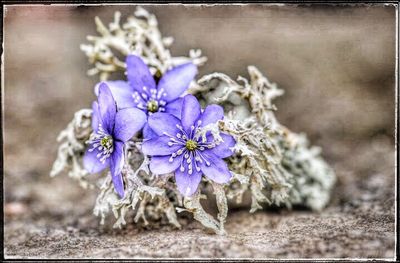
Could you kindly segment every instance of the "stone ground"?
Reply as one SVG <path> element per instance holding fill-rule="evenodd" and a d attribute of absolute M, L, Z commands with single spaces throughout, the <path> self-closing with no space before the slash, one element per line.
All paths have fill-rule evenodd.
<path fill-rule="evenodd" d="M 67 176 L 49 178 L 48 174 L 56 152 L 55 138 L 77 109 L 89 106 L 94 97 L 92 89 L 96 79 L 84 76 L 88 66 L 84 56 L 78 48 L 88 34 L 94 34 L 93 17 L 98 15 L 107 21 L 115 10 L 121 9 L 125 15 L 133 12 L 134 7 L 8 7 L 5 20 L 4 175 L 4 209 L 5 213 L 4 242 L 6 258 L 295 258 L 394 258 L 395 240 L 395 172 L 394 119 L 395 11 L 393 7 L 373 6 L 343 7 L 245 6 L 212 7 L 148 6 L 158 16 L 163 34 L 175 36 L 176 42 L 172 54 L 184 54 L 192 47 L 200 47 L 209 58 L 209 63 L 201 69 L 199 76 L 219 69 L 233 77 L 239 74 L 245 75 L 245 65 L 252 64 L 258 66 L 272 80 L 287 91 L 285 96 L 277 101 L 279 119 L 292 130 L 307 132 L 313 144 L 322 146 L 324 156 L 334 168 L 339 178 L 328 207 L 320 213 L 303 210 L 267 210 L 249 214 L 247 210 L 230 210 L 226 224 L 227 236 L 218 236 L 208 233 L 196 222 L 181 218 L 183 229 L 157 224 L 150 229 L 130 223 L 122 230 L 112 229 L 112 217 L 103 227 L 92 213 L 96 192 L 83 190 Z"/>

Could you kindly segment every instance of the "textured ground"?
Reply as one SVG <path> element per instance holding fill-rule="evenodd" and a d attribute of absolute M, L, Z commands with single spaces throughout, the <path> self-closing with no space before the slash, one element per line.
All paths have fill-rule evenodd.
<path fill-rule="evenodd" d="M 199 75 L 214 71 L 223 71 L 233 77 L 239 74 L 245 75 L 245 65 L 252 64 L 258 66 L 272 80 L 287 91 L 285 96 L 277 101 L 279 119 L 291 129 L 306 132 L 314 144 L 322 146 L 324 156 L 337 172 L 338 180 L 330 205 L 321 213 L 300 210 L 261 211 L 251 215 L 245 210 L 230 211 L 226 227 L 228 236 L 216 236 L 208 233 L 197 223 L 181 219 L 184 226 L 180 231 L 168 226 L 156 226 L 150 231 L 129 223 L 124 230 L 113 230 L 111 217 L 108 225 L 99 227 L 98 220 L 91 214 L 96 192 L 86 192 L 64 175 L 50 180 L 48 174 L 56 152 L 55 138 L 77 109 L 89 106 L 94 97 L 91 90 L 96 79 L 84 76 L 88 66 L 85 58 L 78 48 L 88 34 L 94 34 L 93 16 L 98 15 L 106 20 L 111 18 L 114 10 L 121 9 L 125 15 L 134 11 L 134 7 L 80 7 L 9 7 L 5 19 L 5 82 L 4 157 L 5 223 L 4 234 L 5 256 L 9 258 L 120 258 L 143 257 L 196 257 L 209 258 L 232 257 L 261 258 L 337 258 L 349 257 L 393 258 L 395 213 L 394 116 L 395 12 L 393 7 L 270 7 L 255 6 L 231 7 L 185 7 L 179 6 L 147 7 L 157 14 L 164 34 L 175 36 L 176 42 L 171 52 L 177 55 L 186 54 L 189 48 L 201 48 L 209 58 L 208 65 L 202 68 Z"/>

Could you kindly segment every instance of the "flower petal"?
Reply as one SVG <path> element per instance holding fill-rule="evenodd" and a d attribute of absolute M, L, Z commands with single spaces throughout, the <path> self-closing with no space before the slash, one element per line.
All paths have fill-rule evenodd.
<path fill-rule="evenodd" d="M 140 93 L 144 92 L 148 95 L 150 95 L 149 90 L 151 89 L 155 89 L 156 87 L 155 81 L 148 67 L 140 57 L 133 55 L 128 55 L 126 59 L 127 73 L 127 77 L 130 85 L 134 89 Z M 146 89 L 142 88 L 146 87 Z"/>
<path fill-rule="evenodd" d="M 189 196 L 193 195 L 196 191 L 199 185 L 200 181 L 201 181 L 202 173 L 197 171 L 196 169 L 193 169 L 193 173 L 189 175 L 188 170 L 187 163 L 183 161 L 184 165 L 184 169 L 186 169 L 182 172 L 179 168 L 175 172 L 175 178 L 177 186 L 178 189 L 181 194 L 185 196 Z"/>
<path fill-rule="evenodd" d="M 170 155 L 185 146 L 183 145 L 175 145 L 169 146 L 168 143 L 170 142 L 170 138 L 167 136 L 161 136 L 144 141 L 142 145 L 142 150 L 143 154 L 153 156 L 161 156 Z"/>
<path fill-rule="evenodd" d="M 110 168 L 115 191 L 116 191 L 121 198 L 125 197 L 124 196 L 124 185 L 122 177 L 122 170 L 124 163 L 124 157 L 123 148 L 124 144 L 121 142 L 115 142 L 114 145 L 114 149 L 112 154 L 110 158 Z"/>
<path fill-rule="evenodd" d="M 143 138 L 146 139 L 151 139 L 159 136 L 151 129 L 151 128 L 148 123 L 147 121 L 144 126 L 142 131 L 143 133 Z"/>
<path fill-rule="evenodd" d="M 105 81 L 105 82 L 108 86 L 114 98 L 119 109 L 121 109 L 129 107 L 135 107 L 137 103 L 134 102 L 133 95 L 133 89 L 129 84 L 128 82 L 124 81 Z M 98 83 L 95 87 L 95 94 L 98 95 L 99 89 L 99 85 Z"/>
<path fill-rule="evenodd" d="M 98 103 L 95 100 L 92 104 L 92 117 L 91 121 L 92 129 L 94 132 L 97 132 L 100 122 L 101 124 L 101 119 L 99 111 Z"/>
<path fill-rule="evenodd" d="M 174 158 L 172 162 L 169 161 L 170 157 L 171 156 L 154 156 L 151 158 L 150 165 L 150 169 L 152 173 L 159 175 L 170 173 L 174 171 L 179 168 L 182 158 L 182 156 L 177 156 L 179 157 Z"/>
<path fill-rule="evenodd" d="M 181 117 L 182 126 L 186 131 L 189 134 L 192 125 L 194 125 L 197 120 L 200 116 L 201 112 L 201 108 L 199 103 L 197 99 L 192 95 L 186 95 L 183 99 Z"/>
<path fill-rule="evenodd" d="M 99 91 L 98 100 L 99 110 L 102 121 L 103 127 L 109 134 L 111 134 L 114 126 L 116 110 L 116 106 L 115 101 L 110 90 L 108 86 L 105 82 L 101 82 L 99 87 Z"/>
<path fill-rule="evenodd" d="M 86 150 L 85 154 L 83 157 L 83 165 L 86 171 L 87 171 L 91 174 L 97 173 L 102 171 L 103 170 L 108 167 L 109 163 L 109 158 L 104 161 L 106 162 L 102 163 L 97 156 L 98 153 L 99 155 L 99 150 L 98 152 L 97 148 L 90 152 L 89 149 L 93 147 L 90 145 L 88 150 Z"/>
<path fill-rule="evenodd" d="M 201 163 L 199 163 L 200 168 L 204 175 L 215 182 L 221 184 L 229 182 L 231 175 L 226 163 L 220 158 L 211 152 L 209 151 L 203 151 L 202 154 L 206 159 L 209 163 L 211 165 L 207 165 L 204 161 Z"/>
<path fill-rule="evenodd" d="M 159 91 L 163 90 L 166 95 L 161 98 L 168 102 L 176 99 L 188 88 L 190 83 L 194 78 L 197 73 L 197 67 L 192 63 L 185 63 L 187 64 L 180 65 L 166 72 L 159 81 L 157 89 Z"/>
<path fill-rule="evenodd" d="M 211 123 L 215 123 L 219 120 L 223 119 L 224 115 L 224 112 L 222 107 L 218 105 L 214 104 L 206 107 L 200 118 L 201 122 L 201 126 L 204 127 L 207 125 Z"/>
<path fill-rule="evenodd" d="M 177 125 L 181 125 L 181 123 L 179 119 L 172 115 L 168 113 L 162 113 L 158 112 L 153 114 L 148 118 L 148 123 L 150 127 L 157 135 L 161 136 L 165 133 L 170 134 L 168 135 L 174 136 L 180 131 L 177 127 Z"/>
<path fill-rule="evenodd" d="M 217 156 L 221 158 L 225 158 L 230 156 L 234 153 L 233 152 L 230 148 L 234 146 L 236 143 L 236 142 L 232 136 L 225 133 L 220 133 L 220 135 L 223 140 L 220 144 L 215 147 L 210 149 L 206 149 L 206 151 L 210 151 L 211 152 Z M 210 142 L 214 140 L 212 135 L 208 135 L 207 137 L 207 141 L 211 141 Z"/>
<path fill-rule="evenodd" d="M 181 118 L 181 112 L 182 108 L 183 98 L 179 98 L 175 100 L 168 103 L 167 104 L 165 108 L 167 113 L 169 113 L 177 117 L 177 118 Z"/>
<path fill-rule="evenodd" d="M 115 124 L 113 137 L 123 142 L 125 142 L 131 138 L 137 132 L 143 127 L 147 120 L 146 114 L 142 111 L 136 108 L 127 108 L 118 111 L 115 118 Z"/>

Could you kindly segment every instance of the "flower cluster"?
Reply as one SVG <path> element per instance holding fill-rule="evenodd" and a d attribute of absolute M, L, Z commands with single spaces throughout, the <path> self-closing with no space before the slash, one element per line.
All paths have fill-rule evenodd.
<path fill-rule="evenodd" d="M 83 159 L 83 163 L 86 170 L 91 173 L 97 173 L 110 166 L 114 188 L 120 197 L 124 197 L 124 181 L 122 177 L 122 172 L 125 160 L 124 155 L 124 144 L 141 130 L 143 137 L 142 153 L 151 157 L 150 170 L 155 174 L 160 175 L 174 173 L 177 187 L 180 193 L 186 197 L 195 194 L 203 174 L 212 181 L 220 184 L 227 183 L 231 177 L 231 173 L 223 159 L 232 155 L 231 149 L 235 144 L 233 137 L 227 134 L 220 133 L 220 137 L 217 141 L 211 133 L 202 131 L 204 127 L 223 119 L 224 115 L 222 107 L 215 105 L 209 105 L 203 111 L 195 97 L 191 95 L 182 96 L 197 73 L 197 67 L 191 63 L 180 65 L 168 71 L 160 78 L 152 75 L 148 67 L 140 57 L 130 54 L 126 59 L 127 75 L 128 81 L 107 81 L 99 83 L 94 89 L 99 101 L 93 103 L 92 124 L 93 131 L 88 142 L 89 146 Z"/>
<path fill-rule="evenodd" d="M 111 210 L 116 218 L 115 227 L 124 226 L 127 211 L 131 209 L 135 211 L 134 222 L 141 220 L 146 224 L 165 216 L 170 224 L 180 228 L 177 212 L 187 211 L 204 226 L 222 235 L 229 207 L 250 207 L 251 213 L 266 206 L 290 207 L 298 205 L 319 211 L 328 203 L 336 178 L 334 171 L 322 158 L 318 147 L 311 146 L 305 135 L 295 133 L 280 123 L 271 109 L 275 109 L 274 100 L 285 92 L 253 66 L 247 66 L 248 78 L 238 76 L 237 82 L 221 72 L 213 72 L 198 79 L 195 85 L 190 85 L 197 73 L 197 67 L 207 61 L 200 50 L 190 49 L 188 56 L 172 56 L 169 48 L 173 42 L 173 38 L 163 36 L 159 30 L 156 16 L 138 6 L 134 14 L 121 24 L 121 12 L 115 12 L 114 20 L 107 26 L 96 17 L 97 36 L 88 36 L 89 43 L 81 46 L 93 67 L 88 71 L 89 75 L 99 75 L 100 82 L 95 87 L 97 101 L 93 102 L 92 109 L 80 109 L 58 137 L 59 147 L 50 175 L 54 176 L 64 171 L 86 189 L 95 186 L 87 180 L 87 175 L 109 169 L 109 175 L 101 179 L 100 192 L 95 200 L 94 214 L 101 217 L 101 225 Z M 204 208 L 211 201 L 219 210 L 216 218 L 209 214 Z M 127 80 L 110 80 L 111 73 L 126 73 Z M 216 198 L 202 199 L 212 193 Z M 200 184 L 204 174 L 206 184 Z M 229 118 L 224 118 L 224 111 L 229 114 Z M 219 105 L 209 105 L 217 101 Z"/>

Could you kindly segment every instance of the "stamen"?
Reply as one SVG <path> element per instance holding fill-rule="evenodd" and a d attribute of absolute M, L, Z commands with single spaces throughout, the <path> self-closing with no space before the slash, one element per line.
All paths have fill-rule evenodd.
<path fill-rule="evenodd" d="M 157 98 L 158 99 L 159 99 L 163 96 L 166 96 L 166 93 L 164 93 L 164 89 L 162 88 L 158 91 Z"/>
<path fill-rule="evenodd" d="M 201 152 L 197 151 L 196 152 L 198 157 L 200 157 L 200 158 L 199 162 L 202 163 L 203 163 L 203 161 L 205 162 L 207 166 L 210 166 L 211 164 L 203 155 Z"/>
<path fill-rule="evenodd" d="M 91 133 L 90 138 L 87 143 L 91 144 L 92 149 L 91 147 L 88 152 L 93 152 L 97 148 L 98 152 L 96 156 L 103 164 L 107 158 L 111 156 L 111 154 L 113 151 L 113 139 L 110 135 L 106 133 L 100 124 L 98 129 L 96 133 Z"/>

